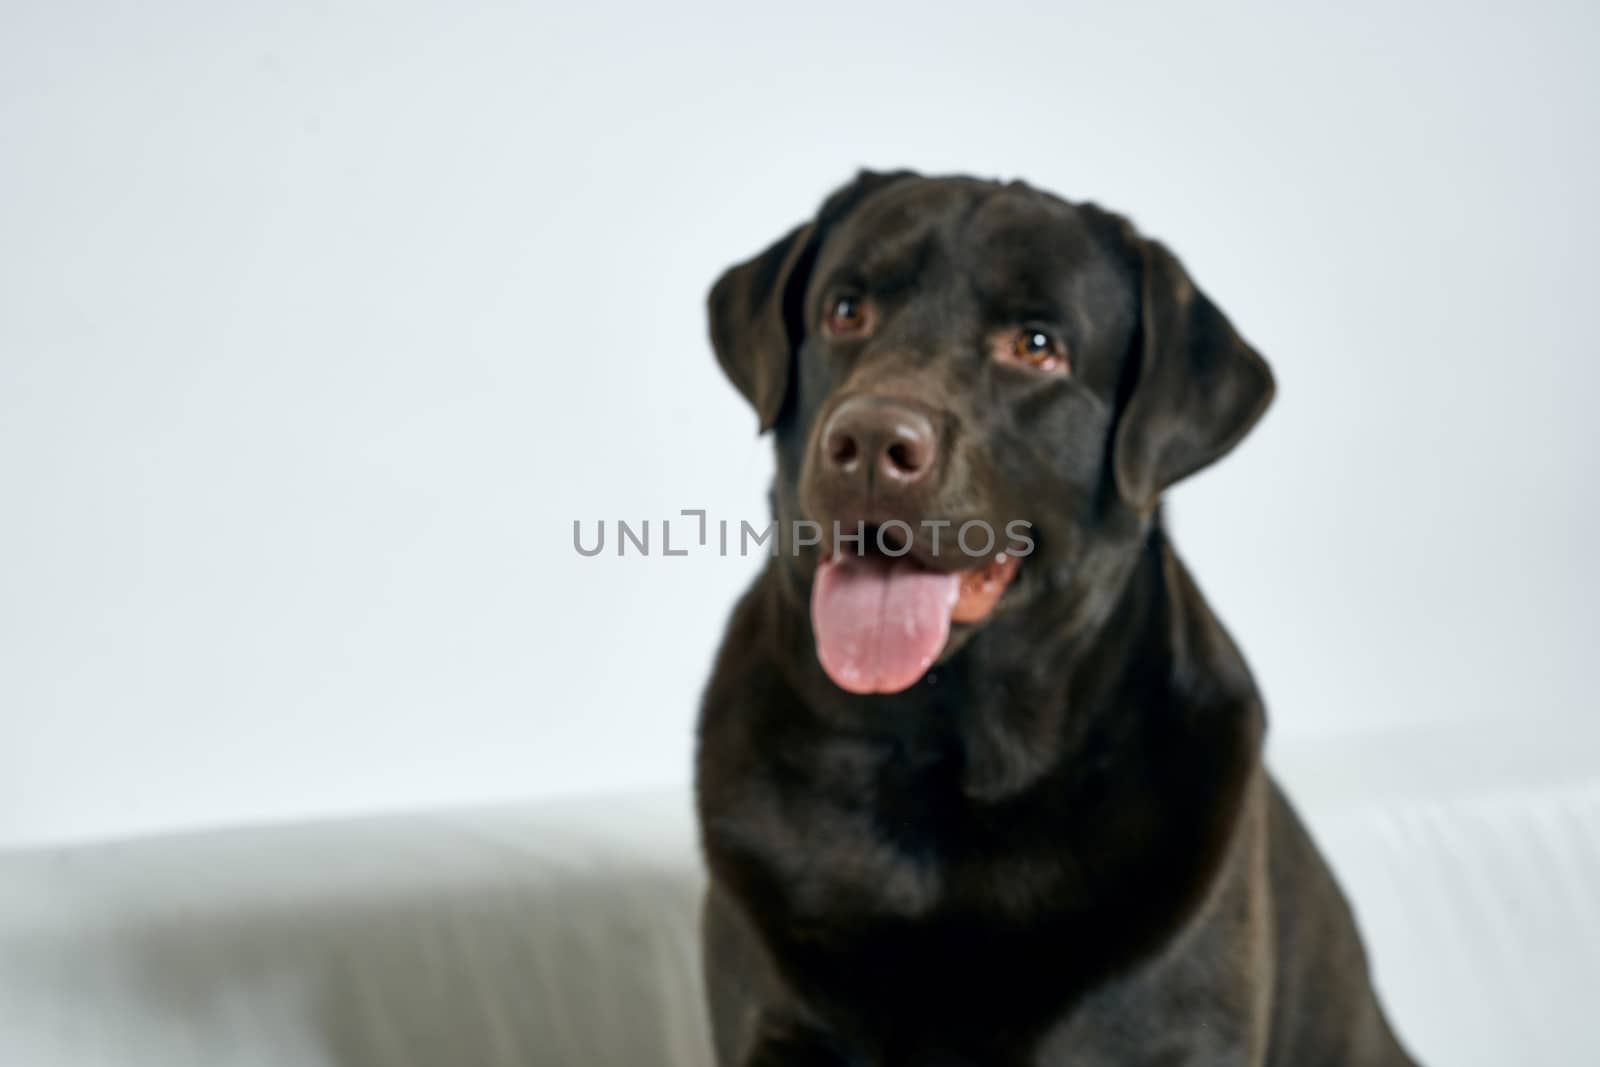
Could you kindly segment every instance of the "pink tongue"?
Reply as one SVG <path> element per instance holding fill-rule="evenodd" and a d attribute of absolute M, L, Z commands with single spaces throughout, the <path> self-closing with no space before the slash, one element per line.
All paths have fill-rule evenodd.
<path fill-rule="evenodd" d="M 813 585 L 811 612 L 819 660 L 829 677 L 841 688 L 853 693 L 899 692 L 919 680 L 943 648 L 949 632 L 951 612 L 960 594 L 960 575 L 933 573 L 902 559 L 844 555 L 819 565 Z"/>

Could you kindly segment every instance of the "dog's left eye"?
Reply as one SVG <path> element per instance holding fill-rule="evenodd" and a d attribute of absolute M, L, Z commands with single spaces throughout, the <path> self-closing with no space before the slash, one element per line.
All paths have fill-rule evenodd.
<path fill-rule="evenodd" d="M 873 307 L 867 298 L 853 293 L 837 293 L 828 297 L 824 304 L 825 308 L 823 326 L 829 334 L 847 337 L 861 337 L 870 332 L 874 323 Z"/>
<path fill-rule="evenodd" d="M 1001 331 L 992 339 L 991 354 L 1000 362 L 1017 364 L 1052 373 L 1066 373 L 1069 369 L 1066 347 L 1059 337 L 1047 328 L 1033 326 L 1021 326 Z"/>

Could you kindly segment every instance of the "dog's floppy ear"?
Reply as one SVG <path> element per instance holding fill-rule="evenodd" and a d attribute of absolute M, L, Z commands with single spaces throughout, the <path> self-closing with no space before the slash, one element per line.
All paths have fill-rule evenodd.
<path fill-rule="evenodd" d="M 771 429 L 781 414 L 788 389 L 793 357 L 804 334 L 803 298 L 821 241 L 829 227 L 846 215 L 871 193 L 915 174 L 907 170 L 882 173 L 862 170 L 854 179 L 829 196 L 813 221 L 796 227 L 756 257 L 727 270 L 714 285 L 708 299 L 711 341 L 720 366 L 757 412 L 761 433 Z"/>
<path fill-rule="evenodd" d="M 1140 341 L 1133 356 L 1138 362 L 1114 439 L 1113 471 L 1121 498 L 1139 511 L 1150 511 L 1165 488 L 1222 457 L 1247 433 L 1269 405 L 1275 389 L 1272 373 L 1263 358 L 1242 339 L 1221 311 L 1196 287 L 1174 255 L 1158 242 L 1139 237 L 1124 227 L 1137 253 L 1141 276 Z"/>
<path fill-rule="evenodd" d="M 713 286 L 708 301 L 711 339 L 717 360 L 728 377 L 758 413 L 760 432 L 767 432 L 778 419 L 787 392 L 793 351 L 803 331 L 801 302 L 816 250 L 816 224 L 808 222 L 797 227 L 757 256 L 726 271 Z"/>

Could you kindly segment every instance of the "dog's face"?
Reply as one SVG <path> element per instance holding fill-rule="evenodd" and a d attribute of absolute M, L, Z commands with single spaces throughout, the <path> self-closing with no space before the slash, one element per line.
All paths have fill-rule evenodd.
<path fill-rule="evenodd" d="M 808 594 L 819 659 L 836 685 L 855 693 L 905 690 L 982 626 L 1048 596 L 1065 596 L 1097 555 L 1133 552 L 1164 487 L 1216 459 L 1242 437 L 1270 402 L 1270 371 L 1160 245 L 1140 238 L 1124 220 L 1089 205 L 1075 205 L 1022 185 L 866 172 L 826 201 L 816 218 L 720 278 L 710 298 L 712 338 L 720 363 L 778 439 L 779 468 L 775 497 L 781 558 Z"/>

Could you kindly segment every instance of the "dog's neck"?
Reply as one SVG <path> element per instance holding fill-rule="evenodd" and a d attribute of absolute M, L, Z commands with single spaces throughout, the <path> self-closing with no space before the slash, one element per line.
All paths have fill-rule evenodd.
<path fill-rule="evenodd" d="M 1240 654 L 1210 611 L 1168 541 L 1157 512 L 1130 545 L 1093 551 L 1023 608 L 1003 613 L 975 632 L 947 661 L 937 664 L 922 681 L 903 693 L 865 697 L 845 695 L 828 681 L 816 663 L 804 595 L 778 564 L 769 569 L 766 583 L 777 620 L 775 636 L 798 696 L 822 719 L 843 730 L 883 736 L 910 753 L 959 750 L 962 789 L 974 802 L 993 803 L 1021 794 L 1059 768 L 1088 766 L 1086 755 L 1142 742 L 1135 734 L 1166 726 L 1165 716 L 1195 717 L 1213 707 L 1233 709 L 1230 727 L 1258 737 L 1263 726 L 1258 693 Z"/>

